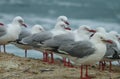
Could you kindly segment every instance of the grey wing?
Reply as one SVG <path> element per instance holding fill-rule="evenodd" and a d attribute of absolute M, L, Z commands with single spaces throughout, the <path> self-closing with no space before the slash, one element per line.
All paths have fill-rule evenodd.
<path fill-rule="evenodd" d="M 73 47 L 74 47 L 74 43 L 76 42 L 72 41 L 69 41 L 69 43 L 62 44 L 59 48 L 59 50 L 58 48 L 59 53 L 64 54 L 69 54 L 69 51 L 70 53 Z"/>
<path fill-rule="evenodd" d="M 70 33 L 66 33 L 68 34 L 63 34 L 55 36 L 54 39 L 60 41 L 65 41 L 70 40 L 74 40 L 74 35 Z"/>
<path fill-rule="evenodd" d="M 42 33 L 37 33 L 27 37 L 22 40 L 22 42 L 29 44 L 36 44 L 41 43 L 46 40 L 50 39 L 52 37 L 52 33 L 48 32 L 40 32 Z"/>
<path fill-rule="evenodd" d="M 27 30 L 22 30 L 20 34 L 18 39 L 21 40 L 23 40 L 21 39 L 31 35 L 31 33 Z"/>
<path fill-rule="evenodd" d="M 107 43 L 106 47 L 107 46 L 107 50 L 105 56 L 112 56 L 115 53 L 115 50 L 119 53 L 120 53 L 119 49 L 117 47 L 116 43 L 114 42 L 112 44 L 109 44 Z M 114 50 L 114 49 L 116 49 Z"/>
<path fill-rule="evenodd" d="M 59 42 L 58 44 L 57 40 L 55 40 L 52 38 L 50 39 L 49 39 L 43 42 L 43 47 L 53 47 L 51 48 L 58 47 L 59 46 Z"/>
<path fill-rule="evenodd" d="M 70 55 L 75 57 L 82 58 L 86 56 L 92 55 L 94 53 L 95 49 L 96 48 L 93 48 L 91 43 L 87 41 L 78 41 L 80 42 L 76 42 L 66 45 L 63 46 L 67 48 L 66 50 L 64 47 L 64 50 L 62 49 L 63 47 L 60 48 L 60 50 L 65 51 Z"/>
<path fill-rule="evenodd" d="M 6 28 L 2 26 L 0 28 L 0 37 L 6 34 Z"/>
<path fill-rule="evenodd" d="M 64 44 L 66 44 L 70 42 L 70 41 L 74 41 L 74 40 L 73 36 L 72 39 L 69 35 L 63 34 L 59 35 L 58 35 L 52 38 L 53 39 L 46 40 L 43 44 L 45 45 L 43 46 L 52 47 L 58 47 Z"/>
<path fill-rule="evenodd" d="M 40 42 L 44 42 L 44 41 L 49 39 L 52 38 L 53 34 L 50 32 L 42 32 L 38 33 L 34 35 L 33 34 L 34 41 L 36 41 L 40 43 Z"/>

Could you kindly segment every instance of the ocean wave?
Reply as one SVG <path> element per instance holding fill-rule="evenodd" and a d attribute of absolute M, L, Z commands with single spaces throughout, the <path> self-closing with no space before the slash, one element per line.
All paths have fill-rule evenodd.
<path fill-rule="evenodd" d="M 47 0 L 40 1 L 42 0 L 0 0 L 0 4 L 50 4 L 49 1 L 50 0 L 45 1 Z M 51 0 L 51 2 L 52 2 L 52 1 Z"/>
<path fill-rule="evenodd" d="M 85 6 L 89 5 L 85 3 L 84 4 L 79 2 L 78 3 L 73 1 L 62 1 L 50 0 L 52 1 L 48 0 L 42 0 L 44 1 L 38 0 L 0 0 L 0 4 L 4 4 L 15 5 L 20 5 L 21 3 L 21 5 L 25 4 L 28 5 L 28 4 L 33 6 L 34 4 L 34 6 L 38 5 L 42 5 L 46 6 L 44 5 L 53 6 L 53 5 L 56 6 L 66 6 L 71 7 L 69 6 L 74 7 L 78 7 Z"/>
<path fill-rule="evenodd" d="M 103 27 L 107 30 L 110 31 L 111 30 L 115 30 L 119 32 L 120 32 L 119 29 L 120 29 L 119 25 L 120 26 L 117 22 L 107 22 L 94 20 L 88 19 L 80 19 L 70 18 L 68 17 L 70 24 L 70 25 L 73 29 L 77 29 L 80 25 L 87 25 L 92 27 L 93 28 L 99 27 Z M 31 14 L 25 15 L 27 14 L 23 14 L 22 16 L 24 19 L 26 23 L 28 23 L 29 26 L 33 26 L 35 24 L 39 24 L 43 25 L 46 29 L 52 29 L 55 25 L 57 18 L 58 17 L 45 17 L 37 15 Z M 0 13 L 0 21 L 7 23 L 10 23 L 15 16 L 17 16 L 17 13 L 16 15 L 10 14 L 4 14 Z"/>
<path fill-rule="evenodd" d="M 60 6 L 64 6 L 71 7 L 80 7 L 84 5 L 81 3 L 68 2 L 58 1 L 53 3 L 56 4 Z"/>
<path fill-rule="evenodd" d="M 24 19 L 26 23 L 29 23 L 27 25 L 31 27 L 32 26 L 35 24 L 39 24 L 43 25 L 46 29 L 50 29 L 53 28 L 54 24 L 55 25 L 57 17 L 55 18 L 54 18 L 50 17 L 52 18 L 48 17 L 37 16 L 33 14 L 28 14 L 26 17 L 26 14 L 10 14 L 0 13 L 0 21 L 5 23 L 6 24 L 11 23 L 11 21 L 12 21 L 14 17 L 19 16 L 23 17 L 23 19 Z"/>
<path fill-rule="evenodd" d="M 83 25 L 87 25 L 92 27 L 93 28 L 99 27 L 103 27 L 108 31 L 114 30 L 120 33 L 120 29 L 119 31 L 120 27 L 119 28 L 120 25 L 120 24 L 119 24 L 115 22 L 106 22 L 93 20 L 87 19 L 76 19 L 78 20 L 74 19 L 72 19 L 70 20 L 72 24 L 75 28 L 75 30 L 78 26 Z"/>
<path fill-rule="evenodd" d="M 22 4 L 25 3 L 21 0 L 0 0 L 0 4 Z"/>

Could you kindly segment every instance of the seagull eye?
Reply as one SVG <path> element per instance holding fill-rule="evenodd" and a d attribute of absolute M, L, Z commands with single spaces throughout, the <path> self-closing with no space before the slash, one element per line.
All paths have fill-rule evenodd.
<path fill-rule="evenodd" d="M 103 37 L 100 37 L 100 39 L 103 39 Z"/>
<path fill-rule="evenodd" d="M 85 27 L 84 29 L 88 31 L 89 29 Z"/>
<path fill-rule="evenodd" d="M 22 20 L 18 20 L 19 23 L 23 23 L 23 21 Z"/>
<path fill-rule="evenodd" d="M 39 30 L 42 30 L 40 27 Z"/>
<path fill-rule="evenodd" d="M 65 28 L 64 24 L 63 26 L 62 24 L 61 27 Z"/>

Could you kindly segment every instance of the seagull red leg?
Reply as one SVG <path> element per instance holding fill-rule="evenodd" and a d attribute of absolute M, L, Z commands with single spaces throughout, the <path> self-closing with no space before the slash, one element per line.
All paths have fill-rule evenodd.
<path fill-rule="evenodd" d="M 86 66 L 86 70 L 85 77 L 81 79 L 90 79 L 92 78 L 88 75 L 88 66 L 90 65 L 84 65 Z"/>
<path fill-rule="evenodd" d="M 88 77 L 88 65 L 86 65 L 86 72 L 85 76 Z"/>
<path fill-rule="evenodd" d="M 48 54 L 46 50 L 43 52 L 43 62 L 48 62 Z"/>
<path fill-rule="evenodd" d="M 99 61 L 99 70 L 103 69 L 102 68 L 102 61 Z"/>
<path fill-rule="evenodd" d="M 45 53 L 45 62 L 49 62 L 48 57 L 48 53 L 46 51 Z"/>
<path fill-rule="evenodd" d="M 67 66 L 66 61 L 66 57 L 63 57 L 63 62 L 64 66 Z"/>
<path fill-rule="evenodd" d="M 83 79 L 83 65 L 81 65 L 80 68 L 80 79 Z"/>
<path fill-rule="evenodd" d="M 54 61 L 54 55 L 52 51 L 51 50 L 50 56 L 51 54 L 51 59 L 50 63 L 52 63 L 53 65 Z"/>
<path fill-rule="evenodd" d="M 102 71 L 106 70 L 105 69 L 106 64 L 105 59 L 102 63 Z"/>
<path fill-rule="evenodd" d="M 68 60 L 67 65 L 69 67 L 71 67 L 71 63 L 69 58 Z"/>
<path fill-rule="evenodd" d="M 111 73 L 112 69 L 112 65 L 111 61 L 109 61 L 110 65 L 109 70 Z"/>

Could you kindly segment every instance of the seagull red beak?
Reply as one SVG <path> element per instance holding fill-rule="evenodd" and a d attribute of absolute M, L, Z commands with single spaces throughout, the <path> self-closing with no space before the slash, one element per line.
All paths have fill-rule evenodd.
<path fill-rule="evenodd" d="M 5 24 L 1 23 L 0 24 L 2 26 Z"/>
<path fill-rule="evenodd" d="M 96 30 L 92 30 L 94 29 L 88 31 L 91 32 L 96 33 Z"/>
<path fill-rule="evenodd" d="M 27 25 L 23 23 L 22 25 L 25 27 L 27 27 Z"/>
<path fill-rule="evenodd" d="M 71 30 L 72 29 L 68 27 L 64 28 L 67 30 Z"/>
<path fill-rule="evenodd" d="M 96 30 L 91 29 L 87 28 L 84 28 L 88 31 L 91 32 L 96 33 Z"/>
<path fill-rule="evenodd" d="M 102 41 L 112 44 L 113 43 L 112 40 L 102 40 Z"/>
<path fill-rule="evenodd" d="M 70 25 L 69 22 L 65 21 L 64 20 L 65 24 Z"/>

